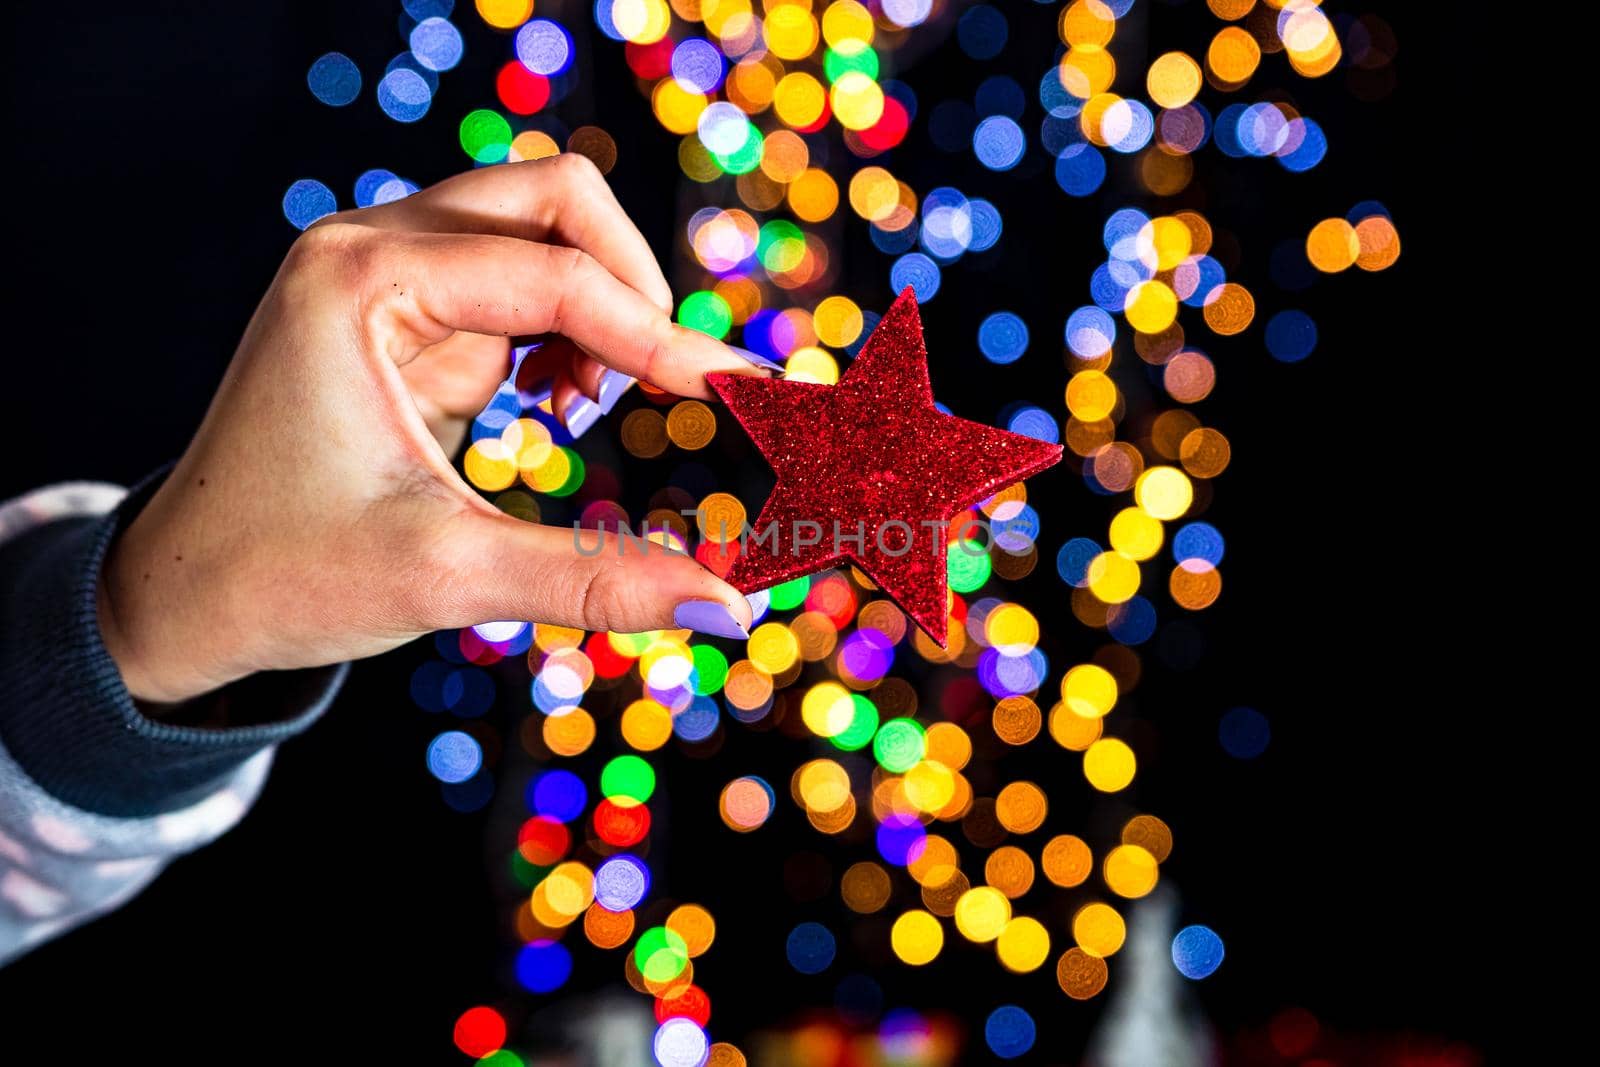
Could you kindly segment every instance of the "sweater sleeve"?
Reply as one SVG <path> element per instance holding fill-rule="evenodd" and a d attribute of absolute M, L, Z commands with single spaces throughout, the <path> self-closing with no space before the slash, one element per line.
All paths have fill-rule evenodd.
<path fill-rule="evenodd" d="M 347 666 L 258 674 L 185 706 L 177 720 L 213 725 L 178 725 L 146 718 L 128 692 L 100 637 L 96 593 L 101 567 L 111 543 L 159 484 L 159 475 L 128 494 L 113 486 L 87 483 L 50 487 L 0 506 L 0 925 L 0 964 L 52 936 L 119 906 L 150 882 L 172 858 L 212 841 L 239 820 L 260 791 L 276 744 L 305 730 L 325 710 L 345 677 Z"/>

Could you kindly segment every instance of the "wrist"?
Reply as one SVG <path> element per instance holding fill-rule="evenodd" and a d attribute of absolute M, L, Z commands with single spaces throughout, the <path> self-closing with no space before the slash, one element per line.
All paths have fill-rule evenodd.
<path fill-rule="evenodd" d="M 183 555 L 160 549 L 165 540 L 159 533 L 160 490 L 148 504 L 111 543 L 97 579 L 96 608 L 102 641 L 130 694 L 143 705 L 174 705 L 199 697 L 243 675 L 224 671 L 215 652 L 220 633 L 193 616 L 205 600 L 200 590 L 189 590 Z"/>
<path fill-rule="evenodd" d="M 197 694 L 183 695 L 183 685 L 161 680 L 151 669 L 145 656 L 140 655 L 131 637 L 121 624 L 118 609 L 109 589 L 108 576 L 103 570 L 96 589 L 97 614 L 102 642 L 131 696 L 142 705 L 159 705 L 176 703 Z M 106 563 L 109 570 L 112 557 L 108 557 Z"/>

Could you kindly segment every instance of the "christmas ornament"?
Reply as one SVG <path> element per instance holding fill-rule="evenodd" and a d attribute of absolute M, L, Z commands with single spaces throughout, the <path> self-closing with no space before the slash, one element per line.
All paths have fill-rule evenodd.
<path fill-rule="evenodd" d="M 934 406 L 918 306 L 909 286 L 898 297 L 836 386 L 713 372 L 706 377 L 777 474 L 777 485 L 750 529 L 727 580 L 746 594 L 849 561 L 861 569 L 934 640 L 944 646 L 948 621 L 947 562 L 953 518 L 1009 485 L 1049 467 L 1061 459 L 1061 446 L 944 414 Z M 987 546 L 962 544 L 955 551 L 987 551 Z"/>

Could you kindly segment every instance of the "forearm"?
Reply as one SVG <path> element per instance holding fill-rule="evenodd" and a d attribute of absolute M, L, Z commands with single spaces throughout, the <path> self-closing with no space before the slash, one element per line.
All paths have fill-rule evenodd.
<path fill-rule="evenodd" d="M 148 883 L 171 858 L 210 841 L 238 821 L 259 790 L 275 743 L 302 730 L 324 710 L 343 676 L 343 668 L 261 675 L 151 718 L 135 703 L 102 639 L 97 591 L 107 552 L 143 499 L 111 486 L 84 484 L 43 490 L 0 506 L 0 640 L 0 961 L 123 902 Z"/>

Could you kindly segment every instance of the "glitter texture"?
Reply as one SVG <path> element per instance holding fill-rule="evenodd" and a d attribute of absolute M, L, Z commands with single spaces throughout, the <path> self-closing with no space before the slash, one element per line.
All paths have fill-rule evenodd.
<path fill-rule="evenodd" d="M 947 553 L 950 521 L 1004 487 L 1050 467 L 1061 459 L 1062 447 L 943 414 L 934 405 L 917 302 L 909 286 L 903 290 L 843 377 L 833 386 L 719 373 L 706 377 L 779 476 L 777 484 L 754 524 L 748 550 L 735 561 L 727 580 L 746 594 L 848 561 L 857 565 L 933 639 L 944 646 L 948 620 Z"/>

